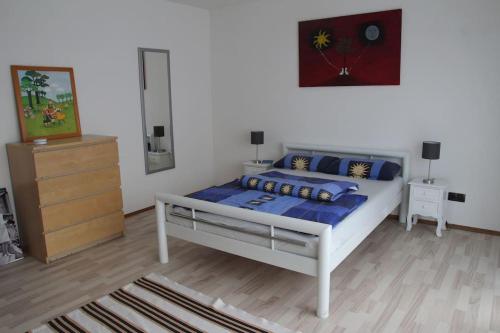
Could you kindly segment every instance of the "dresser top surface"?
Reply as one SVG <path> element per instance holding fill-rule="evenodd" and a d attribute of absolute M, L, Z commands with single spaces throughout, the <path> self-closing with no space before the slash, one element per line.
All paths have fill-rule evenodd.
<path fill-rule="evenodd" d="M 24 149 L 29 150 L 35 152 L 39 152 L 55 150 L 88 145 L 116 141 L 117 138 L 113 136 L 93 135 L 82 135 L 84 136 L 62 139 L 48 140 L 47 144 L 39 145 L 32 143 L 11 143 L 7 144 L 8 147 L 20 149 Z"/>

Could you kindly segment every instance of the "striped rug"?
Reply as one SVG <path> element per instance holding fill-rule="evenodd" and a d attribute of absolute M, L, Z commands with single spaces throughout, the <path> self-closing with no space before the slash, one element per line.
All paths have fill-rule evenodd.
<path fill-rule="evenodd" d="M 180 333 L 189 332 L 219 332 L 262 333 L 268 332 L 283 333 L 293 332 L 265 319 L 255 317 L 230 305 L 225 304 L 221 299 L 215 299 L 178 284 L 161 275 L 152 273 L 129 284 L 110 294 L 70 312 L 49 321 L 44 325 L 29 331 L 33 333 L 79 333 L 92 332 L 115 333 L 172 332 Z"/>

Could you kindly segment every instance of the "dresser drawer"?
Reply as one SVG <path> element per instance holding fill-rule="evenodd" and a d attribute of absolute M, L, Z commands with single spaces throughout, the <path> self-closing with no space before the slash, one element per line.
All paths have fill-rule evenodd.
<path fill-rule="evenodd" d="M 416 200 L 422 200 L 438 202 L 441 201 L 442 191 L 438 189 L 432 189 L 416 187 L 414 188 L 413 189 L 413 195 Z"/>
<path fill-rule="evenodd" d="M 438 215 L 438 203 L 434 202 L 422 201 L 417 200 L 413 202 L 413 207 L 412 212 L 416 214 L 428 217 L 437 217 Z"/>
<path fill-rule="evenodd" d="M 65 254 L 69 252 L 81 249 L 100 241 L 110 239 L 114 236 L 120 235 L 123 231 L 123 222 L 124 218 L 121 212 L 115 213 L 102 217 L 57 231 L 46 234 L 45 238 L 47 253 L 47 257 L 52 257 Z"/>
<path fill-rule="evenodd" d="M 84 171 L 113 166 L 118 164 L 118 150 L 116 142 L 106 142 L 108 143 L 90 145 L 81 147 L 61 149 L 52 151 L 38 152 L 34 154 L 35 170 L 37 178 L 41 178 L 58 176 L 72 174 Z"/>
<path fill-rule="evenodd" d="M 80 199 L 73 200 L 58 204 L 43 207 L 41 209 L 43 228 L 44 232 L 51 232 L 68 226 L 87 221 L 112 213 L 122 210 L 122 196 L 120 188 L 111 191 Z"/>
<path fill-rule="evenodd" d="M 40 180 L 36 181 L 39 195 L 39 202 L 41 207 L 52 204 L 59 203 L 74 199 L 82 198 L 107 191 L 114 188 L 116 189 L 120 188 L 120 172 L 118 167 L 112 167 L 98 170 L 65 176 Z"/>

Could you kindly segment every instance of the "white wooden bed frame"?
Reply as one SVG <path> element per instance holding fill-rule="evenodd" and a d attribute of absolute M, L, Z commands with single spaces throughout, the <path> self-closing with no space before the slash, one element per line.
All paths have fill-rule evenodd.
<path fill-rule="evenodd" d="M 374 159 L 379 158 L 396 161 L 402 166 L 403 189 L 400 195 L 392 200 L 390 204 L 391 209 L 379 212 L 374 216 L 366 216 L 367 221 L 363 224 L 365 228 L 333 252 L 330 251 L 332 227 L 330 225 L 233 207 L 172 194 L 162 193 L 156 193 L 156 208 L 157 228 L 160 262 L 166 264 L 168 260 L 167 235 L 212 248 L 294 271 L 317 277 L 318 281 L 317 316 L 321 318 L 329 317 L 330 285 L 330 274 L 400 203 L 399 221 L 405 224 L 407 211 L 407 185 L 409 178 L 409 153 L 400 151 L 335 146 L 285 143 L 283 147 L 283 153 L 296 152 L 301 152 L 340 156 L 350 156 Z M 266 247 L 253 244 L 198 230 L 197 229 L 196 211 L 201 211 L 269 226 L 270 247 Z M 274 228 L 279 228 L 319 236 L 317 257 L 313 258 L 292 253 L 279 251 L 275 247 Z M 167 223 L 166 205 L 177 205 L 191 209 L 192 229 L 173 223 Z M 341 223 L 348 223 L 349 216 Z"/>

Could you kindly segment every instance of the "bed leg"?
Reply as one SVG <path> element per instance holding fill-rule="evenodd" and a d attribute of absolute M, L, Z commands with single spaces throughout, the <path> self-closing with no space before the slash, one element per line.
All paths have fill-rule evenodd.
<path fill-rule="evenodd" d="M 157 228 L 158 244 L 160 263 L 164 264 L 168 263 L 168 250 L 167 243 L 166 222 L 165 207 L 165 203 L 158 200 L 156 200 L 156 212 Z"/>
<path fill-rule="evenodd" d="M 319 318 L 326 319 L 329 315 L 330 289 L 330 268 L 329 270 L 330 258 L 331 228 L 332 227 L 328 227 L 321 233 L 319 241 L 318 256 L 318 292 L 317 315 Z"/>
<path fill-rule="evenodd" d="M 405 185 L 403 192 L 402 200 L 400 205 L 399 216 L 399 222 L 404 224 L 407 222 L 408 206 L 408 185 Z"/>

